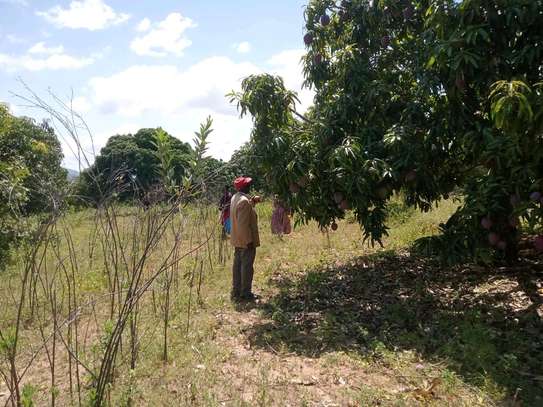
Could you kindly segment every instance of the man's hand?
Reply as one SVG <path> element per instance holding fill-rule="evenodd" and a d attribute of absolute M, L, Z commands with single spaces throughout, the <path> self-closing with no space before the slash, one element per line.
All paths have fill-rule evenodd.
<path fill-rule="evenodd" d="M 247 244 L 247 249 L 252 249 L 254 248 L 254 244 L 255 243 L 251 242 Z"/>

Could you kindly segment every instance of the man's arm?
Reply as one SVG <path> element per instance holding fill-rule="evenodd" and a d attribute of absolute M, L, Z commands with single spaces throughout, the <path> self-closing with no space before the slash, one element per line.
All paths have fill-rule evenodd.
<path fill-rule="evenodd" d="M 251 222 L 250 226 L 251 232 L 251 238 L 253 246 L 255 247 L 260 245 L 260 241 L 258 227 L 258 217 L 255 208 L 251 207 Z"/>

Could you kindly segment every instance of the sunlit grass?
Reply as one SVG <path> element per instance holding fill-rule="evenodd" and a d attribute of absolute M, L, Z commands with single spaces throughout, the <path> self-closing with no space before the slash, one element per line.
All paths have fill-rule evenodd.
<path fill-rule="evenodd" d="M 425 316 L 417 322 L 418 308 L 425 309 L 425 298 L 439 303 L 440 297 L 430 293 L 424 275 L 399 292 L 394 302 L 365 304 L 380 298 L 379 289 L 385 298 L 401 284 L 403 261 L 409 247 L 416 239 L 437 233 L 439 224 L 447 219 L 459 204 L 449 199 L 427 214 L 404 207 L 400 201 L 392 202 L 389 235 L 383 242 L 385 247 L 372 247 L 364 243 L 359 225 L 348 215 L 336 232 L 322 231 L 313 223 L 296 227 L 290 235 L 280 238 L 270 233 L 271 204 L 266 202 L 257 206 L 262 245 L 257 252 L 254 290 L 263 297 L 257 308 L 235 306 L 230 301 L 232 247 L 214 238 L 203 277 L 199 300 L 195 296 L 195 286 L 191 291 L 185 278 L 176 285 L 170 325 L 169 363 L 162 362 L 160 303 L 147 296 L 142 303 L 140 329 L 142 333 L 139 358 L 135 371 L 119 370 L 111 395 L 112 405 L 125 405 L 130 398 L 138 405 L 244 406 L 249 405 L 314 405 L 324 393 L 338 405 L 419 405 L 423 402 L 432 405 L 487 405 L 508 399 L 515 382 L 509 380 L 507 367 L 499 366 L 485 373 L 493 364 L 508 362 L 513 370 L 517 361 L 515 352 L 501 356 L 492 335 L 498 331 L 468 313 L 458 326 L 452 326 L 445 315 Z M 104 259 L 90 254 L 94 211 L 90 209 L 70 214 L 66 220 L 79 255 L 88 260 L 81 272 L 79 290 L 85 298 L 95 298 L 108 290 L 104 270 Z M 200 222 L 207 231 L 219 231 L 218 215 L 213 207 L 204 212 L 188 206 L 180 212 L 188 222 Z M 342 293 L 345 289 L 356 296 L 351 306 L 359 305 L 368 316 L 378 315 L 383 319 L 379 327 L 369 325 L 353 310 L 344 308 Z M 47 400 L 47 373 L 29 375 L 29 383 L 37 385 L 40 400 Z M 185 249 L 205 238 L 205 232 L 187 229 Z M 446 332 L 455 332 L 450 342 L 425 331 L 430 323 Z M 119 226 L 129 231 L 133 208 L 122 207 Z M 417 390 L 422 395 L 436 379 L 436 390 L 428 400 L 416 399 Z M 188 273 L 199 259 L 187 258 L 182 264 L 182 275 Z M 219 244 L 227 250 L 226 263 L 218 262 Z M 341 305 L 321 308 L 328 298 L 337 298 Z M 150 268 L 159 263 L 160 253 L 150 260 Z M 4 296 L 14 286 L 2 285 Z M 161 283 L 159 278 L 155 294 L 159 299 Z M 353 279 L 346 285 L 340 281 L 345 278 Z M 107 316 L 106 306 L 98 313 Z M 182 227 L 182 223 L 174 223 L 171 228 Z M 10 272 L 16 275 L 17 262 Z M 432 279 L 442 271 L 435 269 Z M 5 318 L 0 325 L 10 323 Z"/>

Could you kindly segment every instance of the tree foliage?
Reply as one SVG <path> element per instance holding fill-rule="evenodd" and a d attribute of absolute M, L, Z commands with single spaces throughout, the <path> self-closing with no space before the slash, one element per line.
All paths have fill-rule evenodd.
<path fill-rule="evenodd" d="M 199 131 L 194 132 L 195 136 L 193 139 L 194 153 L 189 168 L 188 175 L 185 181 L 187 189 L 191 189 L 196 197 L 202 201 L 207 200 L 215 203 L 223 193 L 224 186 L 230 185 L 234 178 L 230 164 L 212 157 L 208 155 L 209 145 L 209 137 L 214 130 L 212 129 L 213 121 L 210 115 L 200 126 Z"/>
<path fill-rule="evenodd" d="M 116 135 L 110 138 L 97 157 L 93 165 L 82 173 L 80 179 L 79 194 L 96 202 L 102 196 L 110 196 L 113 192 L 121 201 L 141 197 L 163 181 L 165 174 L 160 173 L 161 164 L 164 160 L 168 161 L 170 182 L 179 185 L 182 181 L 193 153 L 192 149 L 189 144 L 183 142 L 159 128 L 157 129 L 140 129 L 136 134 Z"/>
<path fill-rule="evenodd" d="M 305 85 L 315 90 L 314 105 L 302 120 L 295 112 L 297 96 L 286 88 L 280 78 L 267 75 L 250 76 L 243 81 L 241 92 L 232 94 L 241 115 L 251 114 L 254 124 L 252 138 L 255 154 L 261 157 L 259 166 L 269 174 L 269 184 L 306 220 L 313 219 L 326 228 L 351 209 L 361 225 L 366 239 L 379 243 L 386 234 L 387 203 L 392 194 L 402 191 L 408 204 L 427 211 L 457 188 L 465 198 L 458 210 L 442 228 L 442 235 L 418 242 L 418 248 L 430 252 L 440 251 L 450 263 L 467 258 L 488 259 L 494 254 L 515 258 L 518 222 L 521 217 L 534 227 L 541 224 L 541 211 L 537 193 L 542 190 L 542 118 L 543 2 L 539 0 L 464 0 L 377 1 L 359 0 L 311 0 L 305 10 L 307 54 L 303 57 Z"/>
<path fill-rule="evenodd" d="M 268 179 L 271 177 L 266 177 L 266 172 L 260 167 L 260 161 L 255 153 L 254 147 L 251 142 L 246 142 L 232 154 L 229 164 L 230 172 L 229 170 L 228 185 L 232 185 L 232 180 L 239 176 L 250 176 L 253 180 L 253 188 L 258 191 L 265 193 L 271 192 L 268 186 Z"/>
<path fill-rule="evenodd" d="M 66 184 L 66 171 L 60 166 L 63 158 L 60 144 L 52 128 L 45 121 L 39 124 L 28 118 L 13 116 L 5 106 L 0 103 L 0 263 L 4 259 L 11 243 L 30 231 L 24 229 L 21 217 L 47 210 L 58 210 L 59 200 L 58 194 Z"/>
<path fill-rule="evenodd" d="M 115 197 L 120 200 L 129 201 L 134 199 L 153 202 L 162 201 L 175 196 L 181 189 L 194 198 L 214 200 L 221 194 L 225 185 L 230 185 L 235 175 L 230 164 L 207 155 L 209 147 L 209 137 L 213 131 L 213 120 L 209 116 L 201 125 L 193 140 L 194 148 L 172 136 L 162 129 L 141 129 L 136 134 L 118 135 L 111 137 L 96 158 L 94 164 L 79 176 L 78 194 L 86 202 L 98 203 L 106 197 Z"/>

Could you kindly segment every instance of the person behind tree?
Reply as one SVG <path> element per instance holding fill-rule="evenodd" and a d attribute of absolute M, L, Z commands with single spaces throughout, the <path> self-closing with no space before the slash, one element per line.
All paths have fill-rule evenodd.
<path fill-rule="evenodd" d="M 224 239 L 228 233 L 229 235 L 231 231 L 230 210 L 230 203 L 232 196 L 227 185 L 226 187 L 225 185 L 223 194 L 219 203 L 219 209 L 221 212 L 221 216 L 220 221 L 223 227 L 222 235 Z"/>
<path fill-rule="evenodd" d="M 282 201 L 281 201 L 276 194 L 273 201 L 273 211 L 271 219 L 271 230 L 273 234 L 281 236 L 284 234 L 291 234 L 291 227 L 289 213 Z"/>
<path fill-rule="evenodd" d="M 254 207 L 256 203 L 261 200 L 257 195 L 253 198 L 248 195 L 253 181 L 251 177 L 238 177 L 234 182 L 234 187 L 238 192 L 232 197 L 230 207 L 231 231 L 231 243 L 234 247 L 233 276 L 231 298 L 235 301 L 241 300 L 252 301 L 256 299 L 252 291 L 252 284 L 254 272 L 254 263 L 256 255 L 256 248 L 260 246 L 257 214 Z"/>

